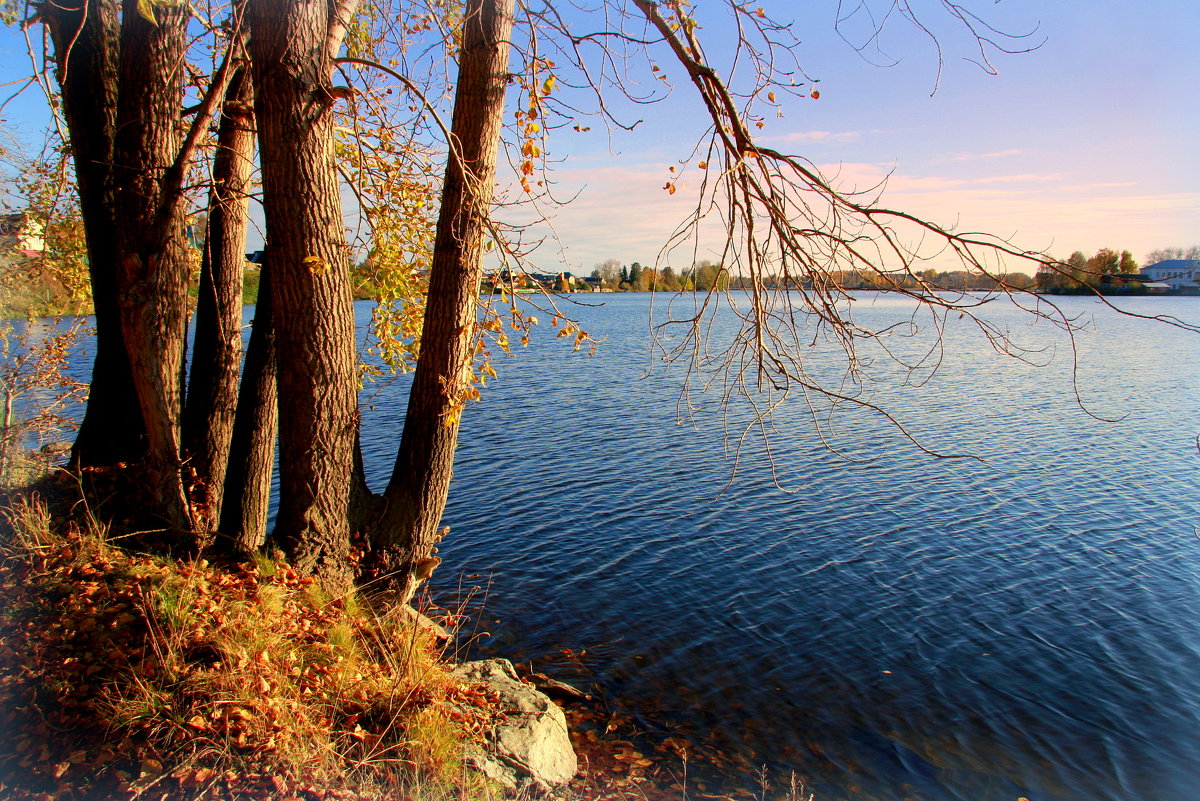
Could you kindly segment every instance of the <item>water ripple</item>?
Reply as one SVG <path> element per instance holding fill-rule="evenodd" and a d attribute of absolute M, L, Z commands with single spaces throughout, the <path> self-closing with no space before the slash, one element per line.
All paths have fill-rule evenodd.
<path fill-rule="evenodd" d="M 1083 299 L 1065 299 L 1095 317 L 1099 335 L 1083 338 L 1079 382 L 1092 418 L 1074 404 L 1065 349 L 1044 369 L 1004 362 L 968 331 L 953 329 L 944 371 L 919 391 L 877 390 L 933 446 L 980 455 L 982 462 L 931 460 L 908 446 L 874 419 L 839 419 L 837 444 L 876 461 L 851 463 L 822 448 L 802 416 L 780 418 L 774 470 L 790 493 L 773 488 L 771 466 L 755 451 L 731 479 L 719 420 L 678 427 L 673 413 L 679 375 L 646 372 L 646 297 L 608 296 L 602 308 L 580 309 L 586 329 L 609 335 L 597 358 L 580 358 L 542 340 L 499 366 L 500 378 L 465 418 L 440 572 L 433 592 L 453 595 L 463 582 L 450 568 L 492 577 L 485 623 L 497 651 L 529 654 L 591 647 L 590 675 L 631 710 L 653 707 L 653 717 L 776 772 L 805 774 L 821 799 L 962 801 L 1192 801 L 1200 765 L 1200 542 L 1192 533 L 1200 518 L 1200 472 L 1193 441 L 1200 428 L 1200 348 L 1195 338 L 1166 336 L 1145 321 L 1117 317 Z M 404 381 L 377 397 L 363 437 L 373 484 L 384 481 L 394 452 Z M 1195 317 L 1200 304 L 1191 299 L 1152 299 L 1153 311 Z M 904 308 L 866 298 L 856 312 L 883 316 Z"/>

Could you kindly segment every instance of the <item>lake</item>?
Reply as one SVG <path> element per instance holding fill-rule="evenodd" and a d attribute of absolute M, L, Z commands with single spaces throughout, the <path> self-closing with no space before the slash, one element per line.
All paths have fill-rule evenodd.
<path fill-rule="evenodd" d="M 913 432 L 935 449 L 978 455 L 984 461 L 932 459 L 876 420 L 853 415 L 836 420 L 833 443 L 860 461 L 851 461 L 823 446 L 801 404 L 792 402 L 776 417 L 772 460 L 752 441 L 731 478 L 724 427 L 709 399 L 693 424 L 676 425 L 681 371 L 650 372 L 649 295 L 586 296 L 601 306 L 572 308 L 590 334 L 607 337 L 594 357 L 571 352 L 545 328 L 530 348 L 498 363 L 499 376 L 465 418 L 442 553 L 446 560 L 431 586 L 433 599 L 448 603 L 467 596 L 479 614 L 480 650 L 528 659 L 575 651 L 560 667 L 597 686 L 651 730 L 678 728 L 749 768 L 763 767 L 782 781 L 794 770 L 821 799 L 1008 801 L 1186 801 L 1200 797 L 1200 398 L 1200 336 L 1110 312 L 1092 298 L 1059 298 L 1094 330 L 1079 337 L 1078 404 L 1073 391 L 1070 348 L 1062 335 L 999 304 L 986 315 L 1027 343 L 1048 345 L 1041 368 L 1001 357 L 965 323 L 950 324 L 942 369 L 922 387 L 880 387 L 878 394 Z M 378 489 L 389 473 L 403 414 L 403 381 L 374 396 L 363 436 L 368 468 Z M 1200 320 L 1200 298 L 1121 299 L 1132 311 Z M 907 302 L 861 294 L 855 312 L 869 322 L 908 318 Z"/>
<path fill-rule="evenodd" d="M 648 294 L 582 296 L 570 310 L 602 342 L 595 356 L 572 352 L 544 321 L 531 346 L 497 362 L 498 377 L 465 415 L 440 569 L 431 584 L 432 599 L 476 614 L 474 651 L 542 662 L 596 688 L 657 738 L 676 730 L 727 758 L 731 787 L 759 788 L 750 771 L 763 767 L 781 784 L 795 771 L 821 801 L 1016 801 L 1194 801 L 1200 790 L 1200 336 L 1110 311 L 1092 298 L 1057 299 L 1090 328 L 1078 337 L 1079 367 L 1073 384 L 1071 350 L 1062 333 L 996 304 L 985 315 L 1028 345 L 1046 347 L 1036 366 L 1002 357 L 965 321 L 951 320 L 942 368 L 920 388 L 883 382 L 875 393 L 927 446 L 980 459 L 933 459 L 875 418 L 848 413 L 825 418 L 826 448 L 800 398 L 785 403 L 773 423 L 771 459 L 751 436 L 734 472 L 716 397 L 694 397 L 697 416 L 682 426 L 677 420 L 683 371 L 652 369 Z M 380 490 L 390 471 L 403 420 L 406 380 L 365 389 L 364 450 L 371 481 Z M 1133 312 L 1200 320 L 1200 298 L 1130 298 L 1118 302 Z M 909 303 L 864 293 L 854 302 L 857 318 L 873 324 L 907 320 Z M 810 369 L 835 376 L 817 354 Z M 371 306 L 359 303 L 355 314 L 365 322 Z M 877 363 L 885 380 L 901 373 Z"/>

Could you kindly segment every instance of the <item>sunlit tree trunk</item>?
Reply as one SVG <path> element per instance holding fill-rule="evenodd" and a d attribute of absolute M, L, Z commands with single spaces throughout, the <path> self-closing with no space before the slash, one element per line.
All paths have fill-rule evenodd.
<path fill-rule="evenodd" d="M 508 73 L 509 40 L 512 28 L 513 0 L 471 0 L 467 4 L 452 125 L 449 162 L 446 171 L 418 361 L 396 464 L 385 495 L 385 511 L 372 541 L 374 571 L 390 577 L 401 602 L 407 602 L 439 561 L 431 555 L 448 495 L 459 426 L 457 414 L 471 380 L 484 242 L 492 197 Z"/>
<path fill-rule="evenodd" d="M 122 18 L 122 47 L 113 172 L 115 218 L 119 259 L 119 304 L 124 338 L 147 437 L 147 458 L 151 511 L 177 530 L 191 529 L 179 468 L 183 356 L 186 320 L 187 251 L 183 234 L 182 204 L 168 202 L 167 175 L 178 158 L 183 137 L 180 126 L 186 11 L 183 6 L 155 6 L 156 25 L 137 13 L 137 0 L 126 0 Z"/>
<path fill-rule="evenodd" d="M 251 335 L 247 347 L 232 437 L 217 544 L 220 549 L 230 553 L 252 553 L 263 544 L 267 525 L 278 422 L 275 339 L 272 322 L 271 269 L 265 263 L 261 269 L 258 300 L 255 309 Z"/>
<path fill-rule="evenodd" d="M 192 361 L 184 423 L 184 452 L 203 492 L 196 513 L 208 519 L 201 529 L 212 532 L 221 516 L 222 497 L 238 398 L 238 380 L 242 351 L 242 295 L 245 248 L 254 139 L 252 108 L 252 87 L 248 66 L 234 74 L 222 113 L 212 171 L 213 178 L 196 313 Z"/>
<path fill-rule="evenodd" d="M 250 0 L 248 8 L 263 182 L 263 192 L 278 365 L 280 470 L 280 499 L 274 538 L 300 571 L 317 575 L 325 586 L 346 586 L 350 583 L 348 510 L 356 417 L 354 329 L 348 258 L 334 158 L 331 59 L 337 37 L 336 6 L 323 0 Z"/>
<path fill-rule="evenodd" d="M 56 60 L 56 70 L 75 170 L 86 239 L 97 334 L 94 367 L 87 408 L 75 443 L 72 460 L 78 466 L 95 466 L 138 461 L 145 454 L 145 436 L 121 327 L 118 302 L 117 234 L 113 211 L 111 175 L 117 99 L 120 26 L 117 4 L 114 0 L 71 1 L 39 4 L 39 11 L 50 32 Z"/>

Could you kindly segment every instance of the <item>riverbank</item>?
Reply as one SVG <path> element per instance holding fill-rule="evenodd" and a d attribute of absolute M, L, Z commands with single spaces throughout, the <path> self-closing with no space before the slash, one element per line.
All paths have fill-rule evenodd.
<path fill-rule="evenodd" d="M 203 560 L 177 560 L 127 551 L 94 522 L 67 520 L 35 495 L 18 493 L 0 512 L 0 795 L 7 799 L 210 799 L 259 798 L 448 800 L 520 798 L 469 768 L 464 757 L 489 726 L 511 714 L 490 691 L 457 678 L 443 641 L 408 615 L 379 612 L 358 596 L 329 597 L 277 558 L 260 557 L 250 564 L 217 565 Z M 584 769 L 556 796 L 584 801 L 636 798 L 660 801 L 713 793 L 701 774 L 688 778 L 689 744 L 669 738 L 653 751 L 632 725 L 598 698 L 569 698 L 570 737 Z"/>
<path fill-rule="evenodd" d="M 378 614 L 354 597 L 330 598 L 279 560 L 262 558 L 249 565 L 214 565 L 127 552 L 108 540 L 101 526 L 60 525 L 41 501 L 19 497 L 7 508 L 0 579 L 0 730 L 0 796 L 7 798 L 137 798 L 151 792 L 158 799 L 307 796 L 325 798 L 495 798 L 501 793 L 462 764 L 463 745 L 492 713 L 485 697 L 453 678 L 431 635 L 403 617 Z"/>

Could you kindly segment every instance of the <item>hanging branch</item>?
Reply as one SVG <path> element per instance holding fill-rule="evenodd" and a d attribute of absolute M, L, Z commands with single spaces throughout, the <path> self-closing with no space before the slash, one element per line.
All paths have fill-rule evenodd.
<path fill-rule="evenodd" d="M 695 384 L 703 393 L 720 383 L 726 424 L 739 428 L 733 458 L 753 431 L 768 439 L 770 415 L 793 393 L 798 391 L 826 446 L 834 412 L 845 406 L 876 414 L 926 454 L 952 457 L 926 445 L 867 392 L 874 361 L 862 349 L 867 341 L 918 383 L 928 380 L 941 364 L 944 330 L 950 313 L 972 322 L 997 352 L 1028 361 L 1041 351 L 1020 346 L 1008 333 L 976 312 L 998 295 L 1066 332 L 1074 351 L 1077 322 L 1051 301 L 1009 281 L 1003 268 L 1010 261 L 1061 272 L 1061 263 L 1044 253 L 1026 250 L 996 236 L 952 230 L 915 215 L 878 205 L 879 186 L 866 193 L 839 189 L 810 162 L 757 143 L 752 132 L 751 102 L 763 95 L 773 105 L 775 89 L 790 89 L 770 73 L 772 43 L 764 35 L 766 54 L 755 52 L 756 78 L 741 107 L 726 78 L 706 62 L 695 24 L 682 0 L 632 2 L 670 50 L 699 95 L 712 122 L 700 167 L 702 186 L 697 207 L 671 237 L 663 254 L 695 240 L 702 224 L 718 221 L 725 239 L 721 261 L 728 272 L 742 275 L 749 293 L 747 308 L 731 293 L 722 297 L 743 328 L 733 341 L 711 352 L 708 331 L 720 299 L 716 289 L 698 300 L 693 311 L 656 326 L 657 342 L 666 359 L 689 365 L 681 411 L 688 417 L 693 408 L 688 397 Z M 856 323 L 843 275 L 864 276 L 878 289 L 913 300 L 915 309 L 907 323 L 877 328 Z M 924 266 L 949 259 L 994 283 L 995 290 L 983 296 L 938 291 L 920 272 Z M 807 359 L 831 341 L 844 361 L 844 376 L 835 382 L 812 374 Z M 908 357 L 885 339 L 896 334 L 913 337 L 925 330 L 916 315 L 926 316 L 935 341 L 914 357 Z M 751 418 L 737 423 L 728 410 L 737 397 L 750 402 Z M 731 2 L 732 13 L 758 26 L 763 14 Z M 1196 326 L 1167 318 L 1156 318 L 1195 331 Z M 744 31 L 739 46 L 750 48 Z"/>

